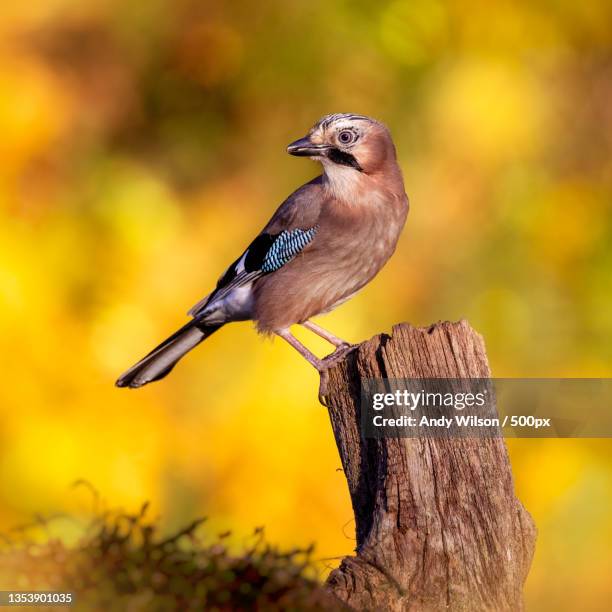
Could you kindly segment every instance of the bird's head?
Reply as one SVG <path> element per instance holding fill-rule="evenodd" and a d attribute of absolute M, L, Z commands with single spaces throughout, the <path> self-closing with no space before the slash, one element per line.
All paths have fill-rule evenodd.
<path fill-rule="evenodd" d="M 309 157 L 322 163 L 326 173 L 330 178 L 337 174 L 357 173 L 368 175 L 374 175 L 385 171 L 389 164 L 396 165 L 395 149 L 389 131 L 383 124 L 366 116 L 348 113 L 327 115 L 315 124 L 306 136 L 290 144 L 286 150 L 292 155 Z"/>

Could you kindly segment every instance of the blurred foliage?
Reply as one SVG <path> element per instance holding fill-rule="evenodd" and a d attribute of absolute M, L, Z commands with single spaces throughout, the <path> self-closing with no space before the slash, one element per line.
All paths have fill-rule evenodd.
<path fill-rule="evenodd" d="M 346 608 L 318 584 L 311 558 L 312 549 L 283 552 L 265 543 L 262 528 L 256 529 L 249 547 L 239 556 L 230 556 L 224 542 L 229 534 L 221 534 L 211 542 L 206 542 L 198 535 L 203 519 L 195 521 L 171 536 L 162 538 L 157 532 L 157 524 L 146 519 L 147 503 L 135 514 L 107 511 L 91 519 L 78 543 L 68 547 L 60 539 L 50 539 L 42 543 L 28 539 L 28 526 L 13 532 L 0 549 L 0 584 L 2 588 L 22 590 L 49 590 L 74 593 L 75 610 L 93 611 L 122 610 L 138 611 L 201 610 L 219 611 L 248 610 L 341 610 Z M 40 518 L 36 526 L 44 525 L 48 522 Z"/>
<path fill-rule="evenodd" d="M 0 525 L 11 525 L 37 512 L 80 512 L 79 496 L 66 496 L 66 484 L 78 476 L 96 483 L 115 504 L 134 509 L 146 498 L 165 520 L 161 528 L 173 531 L 206 508 L 212 519 L 202 528 L 214 533 L 231 528 L 240 538 L 256 524 L 266 524 L 271 541 L 304 548 L 313 538 L 321 555 L 333 558 L 352 551 L 352 512 L 327 416 L 315 400 L 316 373 L 289 347 L 259 339 L 247 323 L 230 326 L 212 337 L 164 381 L 133 393 L 113 388 L 115 376 L 186 320 L 182 313 L 210 289 L 219 274 L 261 228 L 281 199 L 319 170 L 310 162 L 285 156 L 283 148 L 326 112 L 368 113 L 386 122 L 393 132 L 413 209 L 396 255 L 372 285 L 321 322 L 339 335 L 356 342 L 406 319 L 417 324 L 466 317 L 484 336 L 496 376 L 610 376 L 612 357 L 612 76 L 612 4 L 603 0 L 581 3 L 559 0 L 500 2 L 421 0 L 272 2 L 191 0 L 46 0 L 0 6 L 0 331 L 4 383 L 0 386 Z M 596 609 L 612 599 L 609 580 L 612 484 L 608 441 L 510 441 L 518 493 L 538 523 L 540 536 L 526 601 L 537 609 Z M 59 534 L 66 543 L 75 535 L 66 523 Z M 302 333 L 317 352 L 328 347 Z"/>

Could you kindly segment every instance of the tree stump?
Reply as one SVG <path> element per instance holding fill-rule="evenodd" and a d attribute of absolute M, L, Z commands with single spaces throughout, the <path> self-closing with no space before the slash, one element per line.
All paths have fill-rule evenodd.
<path fill-rule="evenodd" d="M 360 379 L 365 378 L 489 378 L 490 372 L 482 339 L 465 321 L 440 323 L 427 328 L 415 328 L 407 324 L 395 325 L 391 336 L 383 334 L 361 344 L 329 371 L 328 391 L 325 400 L 349 488 L 356 524 L 356 556 L 346 557 L 330 575 L 325 587 L 354 610 L 399 611 L 497 611 L 523 609 L 522 590 L 534 553 L 536 531 L 532 518 L 515 496 L 511 468 L 503 438 L 403 438 L 365 439 L 360 432 Z"/>

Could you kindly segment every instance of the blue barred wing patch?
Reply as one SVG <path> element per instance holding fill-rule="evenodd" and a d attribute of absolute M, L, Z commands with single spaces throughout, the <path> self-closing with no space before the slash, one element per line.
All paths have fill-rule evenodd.
<path fill-rule="evenodd" d="M 290 261 L 306 247 L 314 238 L 318 228 L 315 226 L 307 230 L 297 229 L 282 232 L 277 236 L 264 256 L 261 271 L 265 273 L 273 272 L 279 269 Z"/>

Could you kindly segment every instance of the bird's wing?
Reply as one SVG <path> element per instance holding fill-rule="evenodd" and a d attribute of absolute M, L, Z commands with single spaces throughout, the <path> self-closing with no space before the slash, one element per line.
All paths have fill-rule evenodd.
<path fill-rule="evenodd" d="M 307 228 L 295 228 L 274 234 L 265 232 L 260 234 L 249 246 L 239 259 L 232 263 L 219 280 L 215 289 L 211 294 L 199 302 L 188 313 L 196 318 L 206 311 L 213 308 L 215 304 L 229 295 L 233 290 L 248 285 L 261 276 L 271 273 L 279 269 L 291 261 L 313 241 L 318 229 L 318 225 Z"/>
<path fill-rule="evenodd" d="M 318 228 L 317 223 L 321 207 L 321 186 L 320 177 L 300 188 L 284 201 L 261 232 L 236 261 L 231 264 L 219 279 L 215 290 L 190 309 L 189 314 L 197 318 L 206 314 L 235 290 L 248 285 L 265 274 L 270 274 L 288 263 L 306 248 L 314 239 Z"/>

